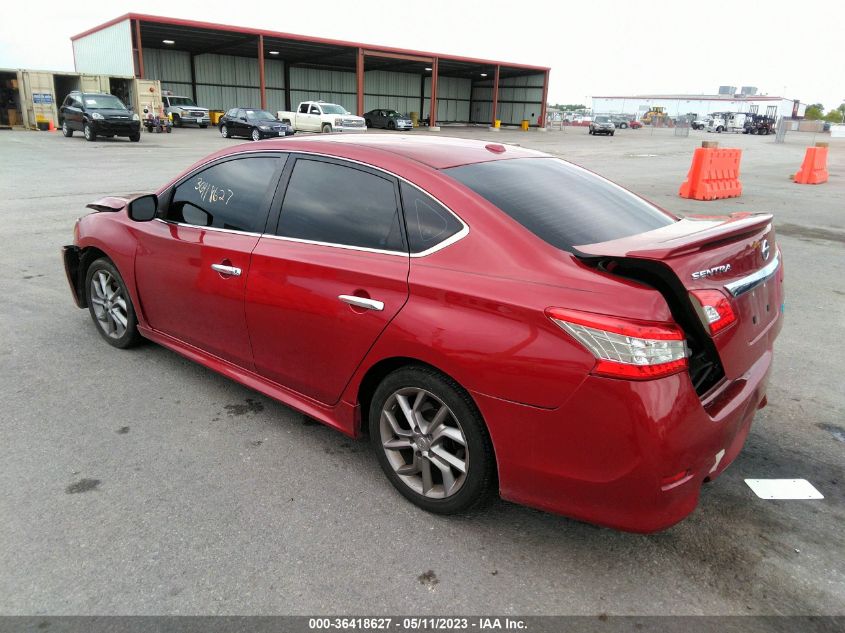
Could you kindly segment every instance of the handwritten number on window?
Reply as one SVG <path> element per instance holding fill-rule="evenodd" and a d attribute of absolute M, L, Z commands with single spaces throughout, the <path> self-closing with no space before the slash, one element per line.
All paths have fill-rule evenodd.
<path fill-rule="evenodd" d="M 212 203 L 220 202 L 227 206 L 235 194 L 231 189 L 219 187 L 208 182 L 199 176 L 195 185 L 195 189 L 199 194 L 200 199 L 204 202 L 208 201 Z"/>

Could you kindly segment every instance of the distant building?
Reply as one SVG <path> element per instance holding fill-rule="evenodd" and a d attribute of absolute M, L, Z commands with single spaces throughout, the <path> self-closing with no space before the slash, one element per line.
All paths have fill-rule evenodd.
<path fill-rule="evenodd" d="M 636 115 L 638 119 L 643 114 L 654 107 L 663 107 L 668 116 L 673 117 L 689 114 L 703 115 L 715 112 L 735 112 L 764 114 L 769 116 L 802 118 L 807 106 L 799 101 L 778 96 L 770 96 L 741 94 L 686 95 L 665 95 L 601 96 L 592 96 L 592 110 L 596 113 L 614 113 Z"/>

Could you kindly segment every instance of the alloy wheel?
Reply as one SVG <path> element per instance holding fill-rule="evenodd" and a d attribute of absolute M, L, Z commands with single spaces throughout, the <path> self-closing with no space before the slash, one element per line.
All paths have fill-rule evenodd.
<path fill-rule="evenodd" d="M 465 482 L 469 466 L 469 457 L 466 437 L 456 416 L 445 403 L 429 391 L 414 387 L 399 389 L 387 398 L 382 409 L 379 428 L 381 443 L 388 462 L 403 483 L 413 491 L 427 498 L 440 499 L 451 497 L 459 491 Z"/>
<path fill-rule="evenodd" d="M 254 128 L 251 134 L 251 137 L 253 141 L 257 141 L 261 140 L 261 135 L 258 129 Z"/>
<path fill-rule="evenodd" d="M 226 125 L 222 125 L 220 129 L 221 135 L 224 138 L 228 138 L 229 133 Z"/>
<path fill-rule="evenodd" d="M 127 304 L 122 286 L 119 281 L 106 270 L 98 270 L 91 279 L 91 301 L 97 324 L 108 337 L 115 339 L 120 339 L 126 331 L 128 320 Z"/>

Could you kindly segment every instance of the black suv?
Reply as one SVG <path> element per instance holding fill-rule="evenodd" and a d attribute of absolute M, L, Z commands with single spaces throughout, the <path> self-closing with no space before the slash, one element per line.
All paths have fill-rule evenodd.
<path fill-rule="evenodd" d="M 110 94 L 73 91 L 65 99 L 60 109 L 60 124 L 64 137 L 71 137 L 75 131 L 81 131 L 88 141 L 95 141 L 98 135 L 108 138 L 116 136 L 127 137 L 133 142 L 140 141 L 140 117 L 131 111 L 116 97 Z"/>

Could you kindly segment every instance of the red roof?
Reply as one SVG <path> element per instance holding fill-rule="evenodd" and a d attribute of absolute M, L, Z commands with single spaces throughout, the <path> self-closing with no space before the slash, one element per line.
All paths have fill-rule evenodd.
<path fill-rule="evenodd" d="M 361 48 L 402 55 L 412 55 L 434 57 L 463 62 L 504 66 L 511 68 L 529 69 L 541 72 L 550 71 L 549 67 L 530 65 L 435 53 L 360 43 L 259 29 L 227 25 L 144 14 L 128 13 L 87 30 L 71 37 L 72 41 L 86 36 L 128 19 L 177 26 L 191 27 L 263 36 L 296 41 L 317 43 L 354 48 Z"/>

